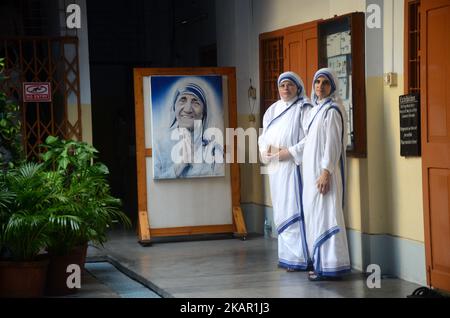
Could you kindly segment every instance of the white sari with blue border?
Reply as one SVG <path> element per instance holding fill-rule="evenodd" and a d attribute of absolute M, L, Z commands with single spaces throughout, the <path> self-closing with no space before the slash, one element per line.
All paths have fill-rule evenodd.
<path fill-rule="evenodd" d="M 304 132 L 302 123 L 306 112 L 312 107 L 308 99 L 302 96 L 298 99 L 287 103 L 281 100 L 273 104 L 266 112 L 263 119 L 263 132 L 258 141 L 261 154 L 271 146 L 288 149 L 292 156 L 290 160 L 279 162 L 273 162 L 269 164 L 269 178 L 271 195 L 274 214 L 274 222 L 278 236 L 278 246 L 279 266 L 295 270 L 306 270 L 311 263 L 306 242 L 306 235 L 302 202 L 302 190 L 303 184 L 300 165 L 302 157 Z"/>
<path fill-rule="evenodd" d="M 339 276 L 351 270 L 343 211 L 345 191 L 345 167 L 346 141 L 344 132 L 346 132 L 346 113 L 344 108 L 329 97 L 315 105 L 309 113 L 308 124 L 304 126 L 307 134 L 304 148 L 302 170 L 304 178 L 303 197 L 307 241 L 315 272 L 320 275 L 327 276 Z M 319 194 L 316 183 L 324 168 L 331 172 L 330 189 L 326 195 Z"/>

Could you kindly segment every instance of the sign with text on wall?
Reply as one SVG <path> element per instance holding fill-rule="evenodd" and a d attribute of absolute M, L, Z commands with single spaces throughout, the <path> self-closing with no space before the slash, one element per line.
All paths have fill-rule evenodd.
<path fill-rule="evenodd" d="M 400 152 L 401 156 L 409 157 L 410 156 L 421 156 L 421 145 L 420 122 L 420 94 L 407 94 L 399 97 L 400 125 Z"/>
<path fill-rule="evenodd" d="M 23 102 L 52 102 L 51 86 L 50 82 L 23 82 Z"/>

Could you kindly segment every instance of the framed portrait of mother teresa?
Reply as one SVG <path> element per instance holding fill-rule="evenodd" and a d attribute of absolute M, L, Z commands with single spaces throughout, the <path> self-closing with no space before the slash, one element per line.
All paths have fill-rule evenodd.
<path fill-rule="evenodd" d="M 149 82 L 150 104 L 152 117 L 153 171 L 153 179 L 193 178 L 204 177 L 225 177 L 224 164 L 223 138 L 224 133 L 222 77 L 218 75 L 205 75 L 199 76 L 182 75 L 178 76 L 152 76 Z"/>
<path fill-rule="evenodd" d="M 240 176 L 239 167 L 236 158 L 237 154 L 236 136 L 232 134 L 237 125 L 236 92 L 236 77 L 234 68 L 206 68 L 134 68 L 137 180 L 138 200 L 139 242 L 144 245 L 154 242 L 153 237 L 163 237 L 230 233 L 245 239 L 247 232 L 240 205 Z M 223 141 L 227 141 L 226 148 Z"/>

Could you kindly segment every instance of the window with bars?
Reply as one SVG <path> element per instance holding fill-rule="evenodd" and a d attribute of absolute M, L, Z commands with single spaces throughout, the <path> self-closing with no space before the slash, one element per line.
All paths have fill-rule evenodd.
<path fill-rule="evenodd" d="M 420 0 L 405 0 L 405 93 L 420 93 Z"/>

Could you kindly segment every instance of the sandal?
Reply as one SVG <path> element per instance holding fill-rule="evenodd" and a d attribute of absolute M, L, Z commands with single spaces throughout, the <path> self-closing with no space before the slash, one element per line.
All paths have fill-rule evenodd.
<path fill-rule="evenodd" d="M 311 272 L 308 276 L 308 280 L 311 281 L 338 281 L 342 280 L 342 277 L 340 276 L 326 276 L 320 275 L 316 273 L 313 272 L 311 275 Z"/>
<path fill-rule="evenodd" d="M 286 267 L 286 272 L 304 272 L 308 269 L 298 269 L 290 267 L 288 267 L 287 269 Z"/>
<path fill-rule="evenodd" d="M 431 289 L 427 287 L 419 287 L 410 295 L 407 296 L 407 298 L 446 298 L 446 297 L 435 290 Z"/>
<path fill-rule="evenodd" d="M 287 273 L 288 272 L 305 272 L 309 271 L 313 269 L 313 267 L 309 265 L 305 268 L 301 268 L 300 266 L 296 267 L 287 265 L 288 264 L 280 264 L 280 262 L 277 266 L 278 268 L 285 269 Z M 314 273 L 313 271 L 312 273 Z"/>

